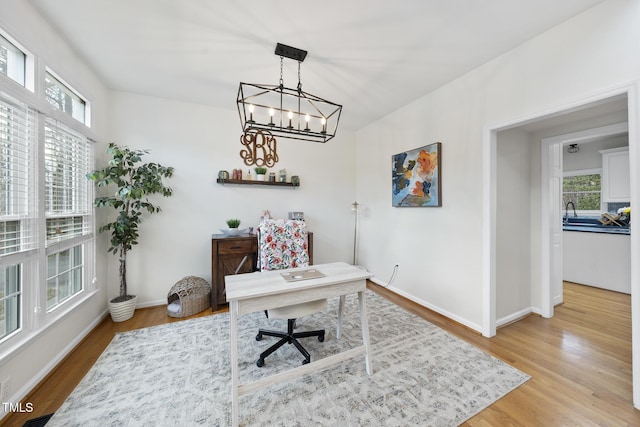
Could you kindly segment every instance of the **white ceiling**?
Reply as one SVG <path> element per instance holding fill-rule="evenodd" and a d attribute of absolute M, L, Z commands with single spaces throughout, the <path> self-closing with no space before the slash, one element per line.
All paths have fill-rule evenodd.
<path fill-rule="evenodd" d="M 88 63 L 111 89 L 162 97 L 233 109 L 239 82 L 278 84 L 280 74 L 280 60 L 273 52 L 277 42 L 309 51 L 302 65 L 302 84 L 305 91 L 344 105 L 340 127 L 357 130 L 602 1 L 598 0 L 351 0 L 298 1 L 267 0 L 30 0 Z M 297 62 L 285 60 L 284 84 L 289 87 L 297 86 Z"/>

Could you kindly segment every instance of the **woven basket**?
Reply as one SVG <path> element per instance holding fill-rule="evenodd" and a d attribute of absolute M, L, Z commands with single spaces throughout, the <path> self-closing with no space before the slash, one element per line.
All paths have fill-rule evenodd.
<path fill-rule="evenodd" d="M 211 286 L 205 279 L 194 276 L 187 276 L 176 283 L 170 290 L 167 296 L 168 302 L 168 307 L 167 314 L 171 317 L 187 317 L 205 310 L 211 306 L 210 296 L 211 294 Z M 170 310 L 169 306 L 175 307 L 177 303 L 178 307 L 177 310 Z"/>

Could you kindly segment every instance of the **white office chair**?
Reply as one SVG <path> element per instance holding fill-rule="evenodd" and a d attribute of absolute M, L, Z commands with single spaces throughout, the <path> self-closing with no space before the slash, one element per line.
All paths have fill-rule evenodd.
<path fill-rule="evenodd" d="M 309 266 L 306 229 L 304 221 L 264 219 L 258 228 L 259 238 L 260 267 L 262 271 Z M 256 337 L 257 342 L 262 340 L 263 336 L 273 336 L 281 339 L 262 353 L 256 363 L 258 367 L 263 367 L 265 358 L 287 343 L 292 344 L 302 353 L 305 358 L 303 364 L 310 363 L 311 356 L 298 340 L 300 338 L 317 337 L 320 342 L 324 342 L 325 330 L 318 330 L 299 332 L 294 332 L 296 319 L 322 311 L 327 307 L 327 300 L 325 299 L 271 309 L 267 310 L 267 316 L 272 319 L 286 319 L 288 326 L 286 332 L 260 329 Z"/>

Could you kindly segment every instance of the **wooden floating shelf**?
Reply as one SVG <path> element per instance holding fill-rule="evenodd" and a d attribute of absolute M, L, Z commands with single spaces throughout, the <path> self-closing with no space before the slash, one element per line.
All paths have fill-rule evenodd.
<path fill-rule="evenodd" d="M 276 182 L 264 181 L 253 180 L 221 179 L 219 178 L 215 181 L 220 184 L 253 185 L 279 186 L 286 187 L 292 187 L 296 188 L 300 185 L 295 185 L 290 182 L 282 182 L 274 181 Z"/>

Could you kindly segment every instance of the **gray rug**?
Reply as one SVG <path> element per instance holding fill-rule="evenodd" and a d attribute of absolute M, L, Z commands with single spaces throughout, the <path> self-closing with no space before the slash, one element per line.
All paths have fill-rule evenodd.
<path fill-rule="evenodd" d="M 363 358 L 356 358 L 319 372 L 240 397 L 240 425 L 309 426 L 455 426 L 463 422 L 528 380 L 529 376 L 367 290 L 367 303 L 373 352 L 372 359 L 374 375 L 367 377 Z M 228 314 L 220 314 L 118 334 L 85 377 L 46 426 L 230 426 L 230 369 L 229 365 Z M 254 341 L 259 326 L 286 330 L 286 321 L 267 320 L 262 312 L 239 317 L 239 351 L 241 384 L 302 364 L 302 357 L 292 345 L 287 345 L 266 359 L 265 367 L 257 368 L 255 362 L 260 351 L 274 342 L 274 338 Z M 343 338 L 335 340 L 337 300 L 331 299 L 327 311 L 300 320 L 299 330 L 323 327 L 328 331 L 323 344 L 315 338 L 303 339 L 303 343 L 315 360 L 361 344 L 359 313 L 355 296 L 347 298 Z"/>

